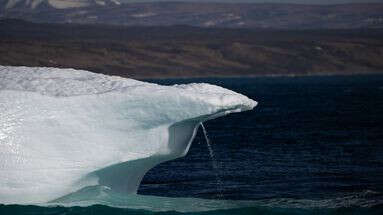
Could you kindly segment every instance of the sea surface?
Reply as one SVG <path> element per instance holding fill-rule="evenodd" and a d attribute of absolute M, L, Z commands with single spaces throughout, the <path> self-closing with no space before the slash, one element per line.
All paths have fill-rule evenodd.
<path fill-rule="evenodd" d="M 27 206 L 14 205 L 0 207 L 0 214 L 197 214 L 345 214 L 383 214 L 383 75 L 356 75 L 350 76 L 238 78 L 148 80 L 156 83 L 169 85 L 196 82 L 204 82 L 219 85 L 243 94 L 259 102 L 258 106 L 252 111 L 230 115 L 204 123 L 210 142 L 210 150 L 207 144 L 203 133 L 200 129 L 186 157 L 161 164 L 147 173 L 140 187 L 138 195 L 120 201 L 135 201 L 139 207 L 121 208 L 98 205 L 87 207 Z"/>

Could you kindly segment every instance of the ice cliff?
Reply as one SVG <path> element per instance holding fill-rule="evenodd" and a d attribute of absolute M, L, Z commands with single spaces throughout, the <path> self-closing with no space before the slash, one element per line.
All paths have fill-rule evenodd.
<path fill-rule="evenodd" d="M 164 86 L 118 77 L 108 76 L 84 71 L 69 69 L 14 67 L 0 66 L 0 203 L 11 203 L 24 204 L 48 202 L 90 186 L 101 185 L 120 193 L 136 193 L 141 180 L 148 170 L 162 162 L 183 156 L 187 153 L 200 122 L 235 112 L 239 112 L 253 109 L 256 102 L 242 95 L 218 86 L 207 84 L 195 84 Z"/>

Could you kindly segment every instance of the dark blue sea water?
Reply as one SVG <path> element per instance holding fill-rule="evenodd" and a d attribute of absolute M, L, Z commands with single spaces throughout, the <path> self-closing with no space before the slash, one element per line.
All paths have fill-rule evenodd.
<path fill-rule="evenodd" d="M 179 159 L 162 164 L 151 170 L 145 177 L 139 190 L 139 194 L 179 198 L 188 197 L 236 202 L 244 201 L 255 202 L 252 205 L 235 209 L 226 209 L 203 212 L 189 212 L 185 214 L 383 214 L 383 75 L 365 75 L 361 76 L 293 77 L 203 79 L 157 80 L 149 80 L 161 84 L 174 84 L 196 82 L 205 82 L 219 85 L 241 93 L 259 102 L 258 106 L 252 111 L 226 116 L 205 123 L 214 153 L 214 162 L 210 155 L 202 131 L 198 133 L 187 156 Z M 98 205 L 84 208 L 74 207 L 0 206 L 0 214 L 179 214 L 179 212 L 155 212 L 148 210 L 119 209 Z"/>

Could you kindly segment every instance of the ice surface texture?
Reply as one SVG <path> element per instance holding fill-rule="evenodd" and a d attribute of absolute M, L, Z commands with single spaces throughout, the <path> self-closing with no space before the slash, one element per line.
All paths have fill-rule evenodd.
<path fill-rule="evenodd" d="M 148 170 L 162 162 L 184 156 L 189 148 L 200 122 L 235 112 L 250 110 L 255 106 L 256 102 L 242 95 L 220 87 L 208 84 L 195 84 L 164 86 L 118 77 L 109 76 L 71 69 L 12 67 L 0 66 L 0 203 L 15 203 L 19 204 L 42 203 L 54 200 L 89 186 L 104 186 L 123 195 L 136 193 L 141 180 Z"/>

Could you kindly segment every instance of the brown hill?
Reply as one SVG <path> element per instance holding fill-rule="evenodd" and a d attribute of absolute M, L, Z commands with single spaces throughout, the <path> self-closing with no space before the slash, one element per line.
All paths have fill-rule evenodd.
<path fill-rule="evenodd" d="M 180 77 L 226 76 L 287 75 L 328 74 L 345 74 L 379 72 L 383 72 L 383 30 L 376 29 L 354 30 L 264 31 L 253 30 L 201 28 L 184 26 L 160 27 L 128 27 L 89 25 L 73 25 L 35 24 L 14 20 L 0 21 L 0 65 L 12 65 L 66 67 L 91 70 L 97 72 L 137 78 Z"/>

